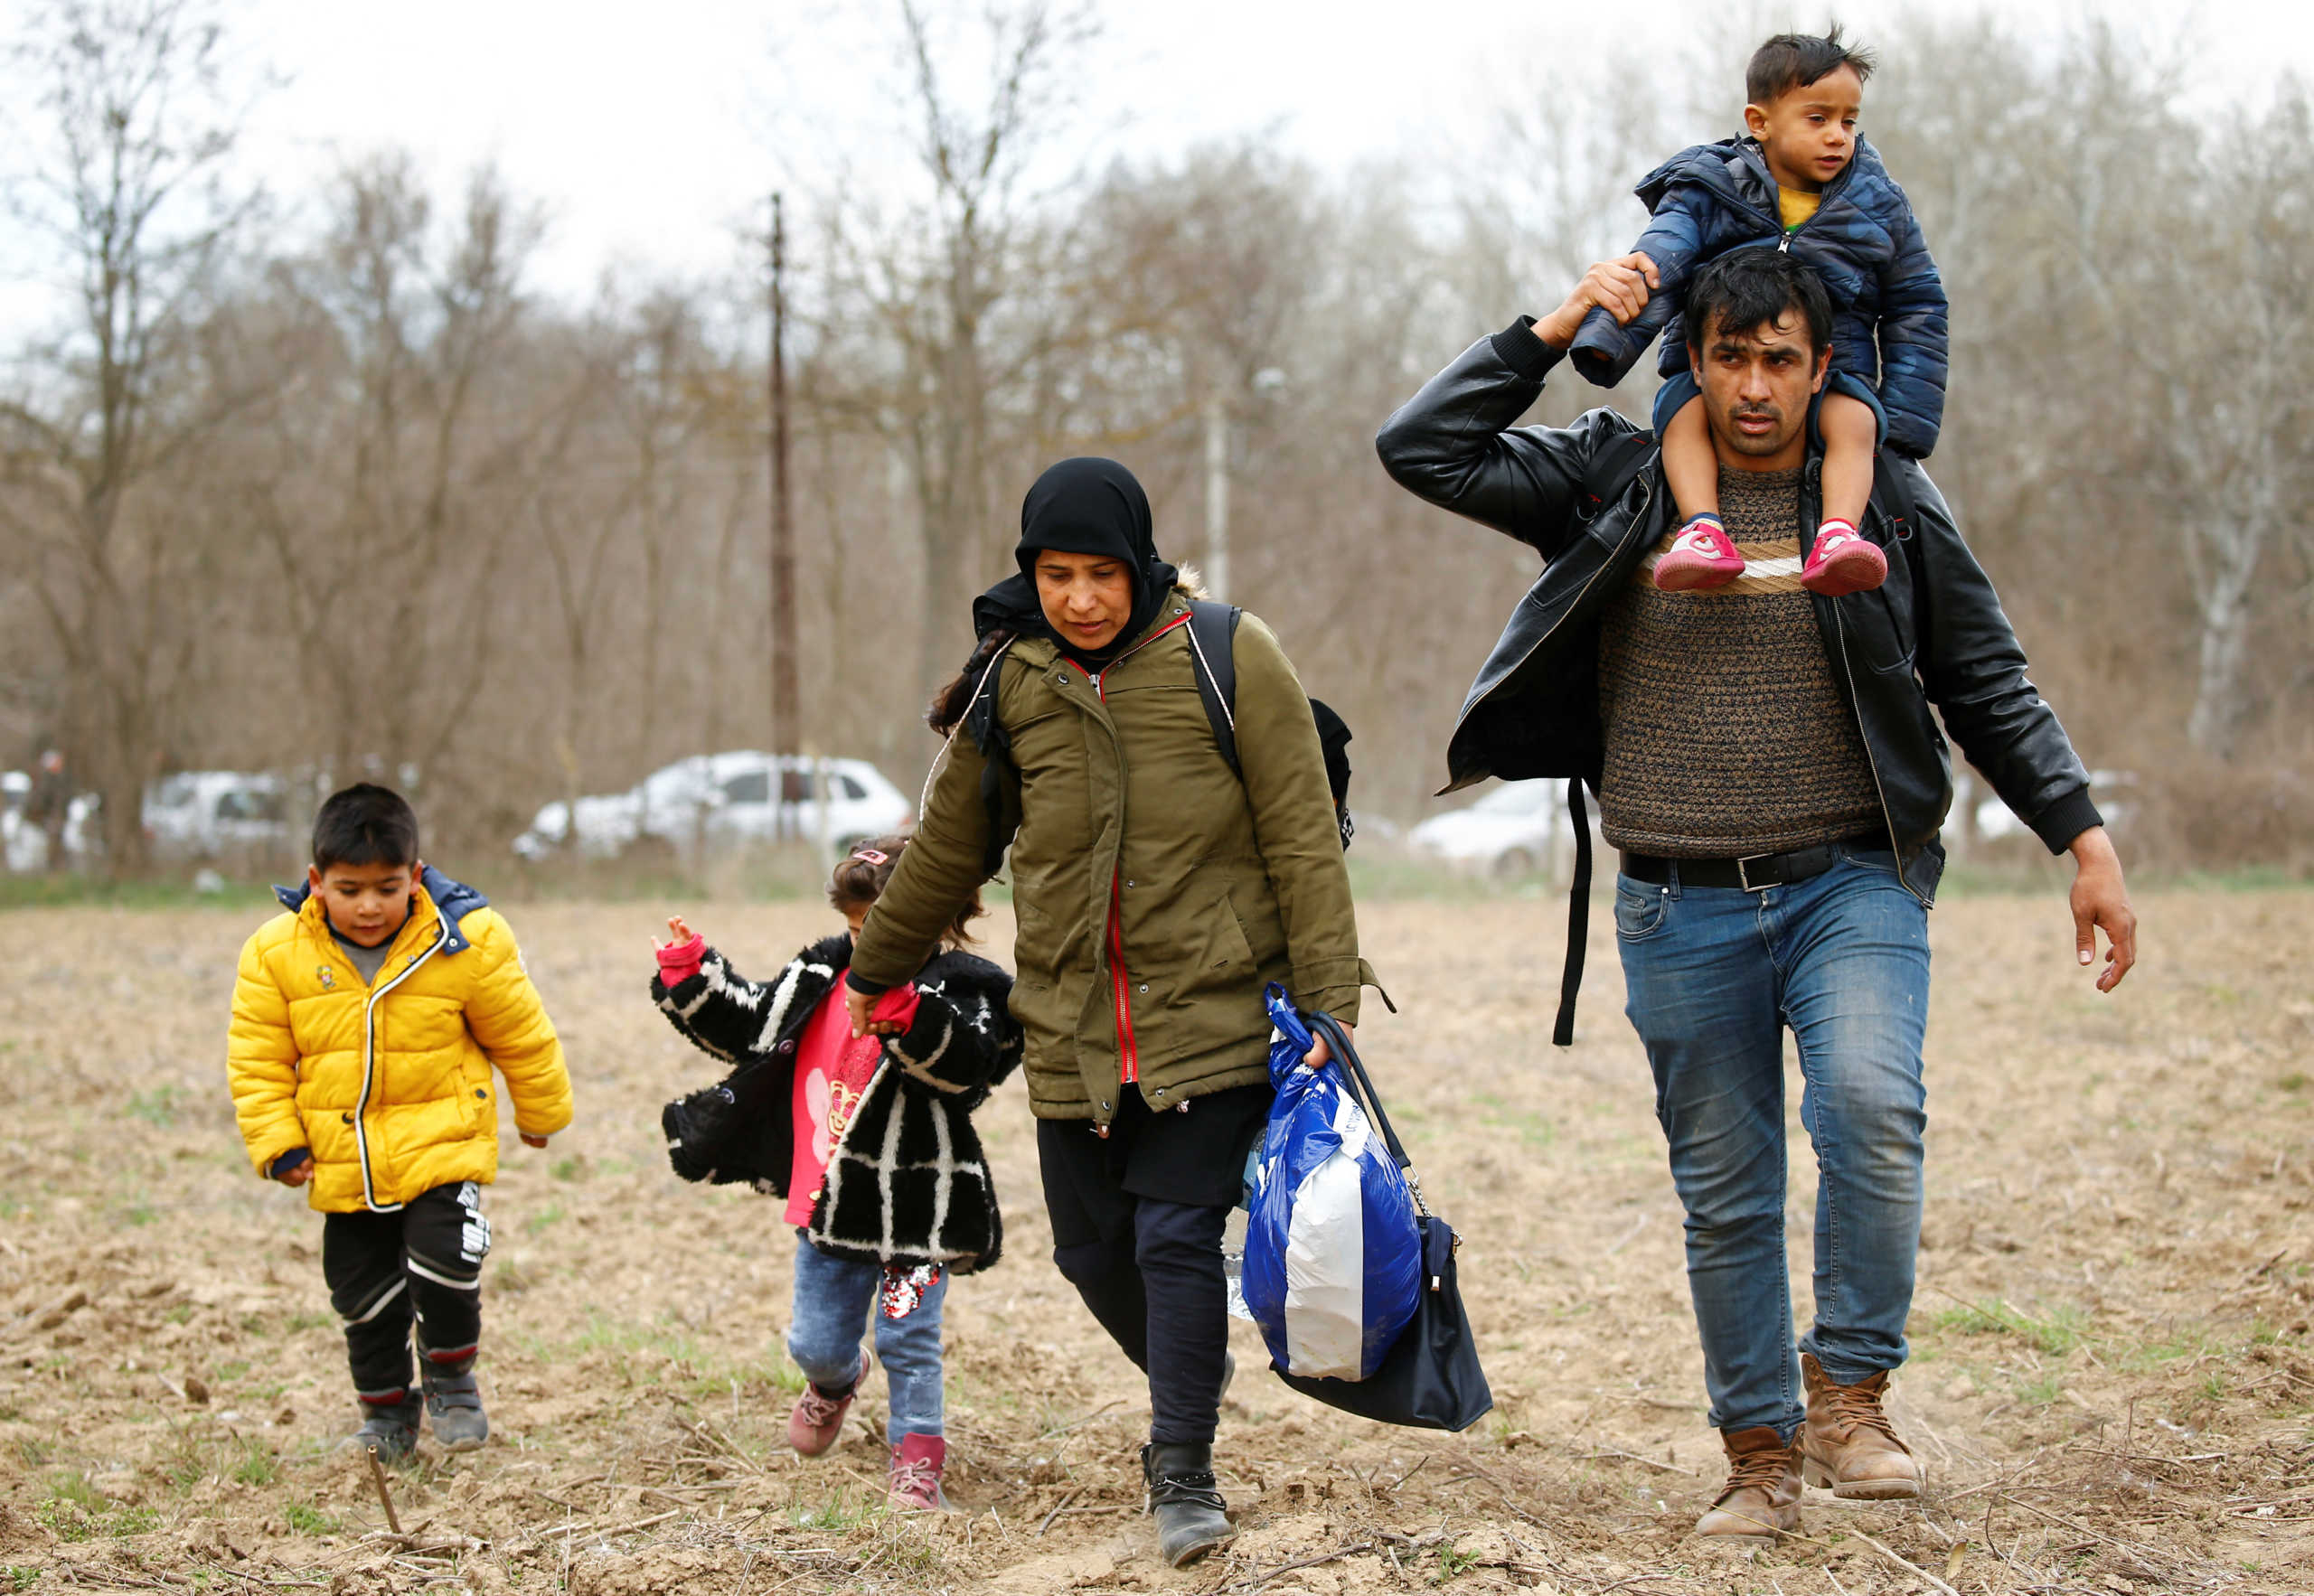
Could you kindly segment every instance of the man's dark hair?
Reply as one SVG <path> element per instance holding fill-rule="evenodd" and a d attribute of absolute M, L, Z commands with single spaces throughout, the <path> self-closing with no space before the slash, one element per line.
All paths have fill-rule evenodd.
<path fill-rule="evenodd" d="M 399 793 L 380 784 L 362 783 L 344 788 L 325 800 L 315 817 L 312 841 L 313 861 L 317 869 L 325 870 L 334 866 L 412 865 L 419 858 L 419 829 L 414 811 Z"/>
<path fill-rule="evenodd" d="M 1877 63 L 1872 53 L 1862 46 L 1848 44 L 1841 39 L 1839 24 L 1833 23 L 1822 35 L 1787 33 L 1775 35 L 1758 48 L 1746 69 L 1746 102 L 1765 107 L 1795 89 L 1805 87 L 1844 66 L 1853 70 L 1860 81 L 1868 80 Z"/>
<path fill-rule="evenodd" d="M 1828 295 L 1815 270 L 1789 253 L 1763 246 L 1733 249 L 1707 265 L 1689 284 L 1683 307 L 1686 336 L 1691 351 L 1700 352 L 1715 331 L 1745 332 L 1783 320 L 1788 312 L 1797 308 L 1807 324 L 1811 351 L 1820 361 L 1830 346 L 1832 315 Z"/>

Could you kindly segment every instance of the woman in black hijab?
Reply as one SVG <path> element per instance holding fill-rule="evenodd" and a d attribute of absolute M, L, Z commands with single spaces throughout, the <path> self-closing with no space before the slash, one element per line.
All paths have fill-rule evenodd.
<path fill-rule="evenodd" d="M 950 738 L 929 779 L 917 835 L 860 935 L 850 969 L 857 1023 L 864 1023 L 866 998 L 918 968 L 917 948 L 1009 854 L 1018 928 L 1011 1010 L 1027 1033 L 1025 1065 L 1057 1264 L 1105 1328 L 1148 1376 L 1153 1421 L 1142 1461 L 1164 1557 L 1178 1566 L 1205 1554 L 1231 1535 L 1210 1458 L 1229 1361 L 1222 1232 L 1270 1104 L 1264 983 L 1283 982 L 1299 1005 L 1355 1022 L 1362 964 L 1324 757 L 1308 699 L 1268 627 L 1247 614 L 1231 636 L 1237 768 L 1222 757 L 1200 694 L 1188 587 L 1156 553 L 1146 495 L 1121 464 L 1086 457 L 1052 466 L 1026 495 L 1015 574 L 974 603 L 979 648 L 928 717 Z"/>

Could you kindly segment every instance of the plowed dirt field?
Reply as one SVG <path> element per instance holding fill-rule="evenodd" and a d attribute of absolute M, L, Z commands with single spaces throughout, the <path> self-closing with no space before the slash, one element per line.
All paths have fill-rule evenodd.
<path fill-rule="evenodd" d="M 297 1195 L 254 1178 L 234 1134 L 221 1057 L 237 946 L 263 912 L 27 910 L 0 920 L 0 1573 L 20 1590 L 748 1591 L 1115 1591 L 1361 1593 L 1428 1589 L 1720 1593 L 2314 1591 L 2314 893 L 2152 894 L 2141 902 L 2145 962 L 2116 997 L 2100 999 L 2075 966 L 2060 895 L 1954 897 L 1934 914 L 1929 1220 L 1907 1366 L 1891 1404 L 1932 1481 L 1920 1505 L 1848 1505 L 1811 1491 L 1801 1535 L 1755 1557 L 1703 1552 L 1685 1534 L 1720 1477 L 1680 1265 L 1679 1222 L 1601 906 L 1577 1046 L 1547 1046 L 1560 912 L 1550 900 L 1369 905 L 1364 940 L 1403 1009 L 1360 1031 L 1436 1205 L 1467 1237 L 1461 1271 L 1500 1405 L 1463 1436 L 1380 1429 L 1304 1402 L 1267 1375 L 1252 1327 L 1240 1324 L 1218 1456 L 1241 1536 L 1226 1554 L 1179 1573 L 1157 1562 L 1133 1463 L 1146 1396 L 1049 1263 L 1025 1094 L 1012 1082 L 981 1114 L 1008 1215 L 1008 1258 L 949 1297 L 951 1516 L 884 1515 L 879 1375 L 836 1451 L 804 1462 L 780 1444 L 798 1377 L 781 1355 L 794 1242 L 767 1199 L 679 1183 L 658 1144 L 659 1103 L 717 1073 L 675 1037 L 644 998 L 656 906 L 516 906 L 510 914 L 569 1048 L 580 1120 L 542 1154 L 507 1141 L 487 1279 L 483 1378 L 496 1436 L 483 1452 L 388 1471 L 400 1534 L 390 1533 L 364 1461 L 331 1449 L 353 1422 L 338 1333 L 319 1277 L 319 1223 Z M 682 906 L 745 967 L 767 972 L 832 919 L 809 905 Z M 1792 1248 L 1804 1316 L 1813 1178 L 1793 1093 Z"/>

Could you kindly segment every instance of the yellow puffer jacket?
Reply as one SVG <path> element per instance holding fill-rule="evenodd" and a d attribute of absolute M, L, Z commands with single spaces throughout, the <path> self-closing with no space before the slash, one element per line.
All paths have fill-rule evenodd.
<path fill-rule="evenodd" d="M 522 1132 L 551 1135 L 571 1122 L 571 1091 L 560 1042 L 522 962 L 512 931 L 479 894 L 428 868 L 374 985 L 366 984 L 329 930 L 318 897 L 282 895 L 291 908 L 250 936 L 240 958 L 229 1041 L 229 1076 L 240 1129 L 260 1176 L 285 1152 L 309 1148 L 316 1168 L 307 1188 L 312 1207 L 325 1211 L 392 1210 L 439 1185 L 495 1178 L 499 1126 L 492 1066 L 503 1073 Z"/>

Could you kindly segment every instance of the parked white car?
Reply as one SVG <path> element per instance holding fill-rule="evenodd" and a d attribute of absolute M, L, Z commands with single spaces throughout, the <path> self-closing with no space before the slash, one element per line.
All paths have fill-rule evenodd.
<path fill-rule="evenodd" d="M 1557 779 L 1502 783 L 1471 805 L 1425 819 L 1408 832 L 1407 842 L 1419 851 L 1501 879 L 1519 879 L 1545 872 L 1557 880 L 1571 876 L 1574 839 L 1565 803 L 1564 784 Z M 1594 818 L 1594 848 L 1604 847 L 1596 835 Z"/>
<path fill-rule="evenodd" d="M 547 803 L 512 846 L 523 858 L 537 859 L 568 849 L 588 858 L 613 858 L 648 838 L 683 851 L 783 840 L 818 840 L 841 848 L 905 827 L 913 813 L 908 799 L 871 765 L 856 759 L 785 757 L 753 750 L 689 757 L 660 769 L 628 792 Z M 824 825 L 816 789 L 823 778 L 828 793 Z"/>
<path fill-rule="evenodd" d="M 25 819 L 22 812 L 29 800 L 33 778 L 22 771 L 0 771 L 0 868 L 17 873 L 39 872 L 47 867 L 48 840 L 42 827 Z M 68 859 L 84 859 L 98 839 L 96 820 L 99 800 L 95 793 L 82 793 L 71 798 L 61 839 Z"/>
<path fill-rule="evenodd" d="M 177 772 L 149 785 L 144 796 L 140 819 L 156 857 L 211 859 L 225 853 L 285 849 L 291 841 L 285 783 L 271 774 L 218 771 Z"/>

